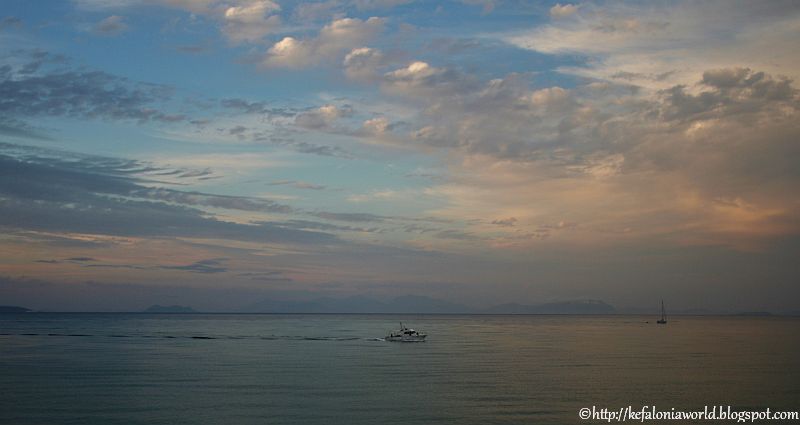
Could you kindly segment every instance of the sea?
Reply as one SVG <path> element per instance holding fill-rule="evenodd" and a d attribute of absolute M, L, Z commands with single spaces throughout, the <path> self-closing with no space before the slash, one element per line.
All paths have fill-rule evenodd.
<path fill-rule="evenodd" d="M 800 318 L 773 317 L 672 316 L 668 325 L 656 325 L 654 316 L 483 315 L 339 315 L 207 314 L 93 314 L 26 313 L 0 315 L 0 424 L 533 424 L 606 423 L 600 420 L 580 420 L 581 408 L 610 409 L 654 407 L 660 410 L 701 410 L 706 406 L 731 406 L 734 410 L 800 410 Z M 386 342 L 381 338 L 401 324 L 428 333 L 426 343 Z"/>

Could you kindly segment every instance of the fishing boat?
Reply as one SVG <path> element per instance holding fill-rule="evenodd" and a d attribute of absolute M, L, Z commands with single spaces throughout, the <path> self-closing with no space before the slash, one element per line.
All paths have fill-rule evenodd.
<path fill-rule="evenodd" d="M 664 305 L 663 298 L 661 301 L 661 318 L 656 322 L 659 324 L 666 324 L 667 322 Z"/>
<path fill-rule="evenodd" d="M 390 332 L 385 338 L 386 341 L 399 342 L 424 342 L 427 335 L 425 333 L 421 333 L 413 329 L 405 327 L 400 321 L 400 330 Z"/>

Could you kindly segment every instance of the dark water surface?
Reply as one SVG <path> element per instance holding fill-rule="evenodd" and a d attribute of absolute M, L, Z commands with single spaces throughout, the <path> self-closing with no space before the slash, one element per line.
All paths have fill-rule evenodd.
<path fill-rule="evenodd" d="M 740 410 L 778 409 L 800 411 L 800 319 L 747 317 L 673 317 L 667 326 L 655 325 L 652 317 L 616 316 L 457 316 L 121 314 L 1 314 L 0 319 L 0 422 L 14 424 L 151 424 L 517 424 L 578 423 L 579 408 L 656 405 L 660 409 L 702 409 L 704 405 L 730 405 Z M 429 333 L 429 342 L 412 344 L 392 343 L 378 340 L 401 321 Z"/>

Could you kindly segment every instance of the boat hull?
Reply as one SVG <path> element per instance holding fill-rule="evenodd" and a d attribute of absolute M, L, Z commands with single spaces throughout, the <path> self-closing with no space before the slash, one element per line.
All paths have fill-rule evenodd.
<path fill-rule="evenodd" d="M 384 340 L 391 342 L 425 342 L 425 336 L 408 337 L 402 336 L 387 336 Z"/>

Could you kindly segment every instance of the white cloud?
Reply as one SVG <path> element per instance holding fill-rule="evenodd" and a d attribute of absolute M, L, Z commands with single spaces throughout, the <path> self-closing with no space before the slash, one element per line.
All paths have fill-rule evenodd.
<path fill-rule="evenodd" d="M 231 6 L 225 9 L 223 16 L 224 23 L 222 30 L 228 40 L 235 43 L 246 42 L 256 42 L 262 40 L 264 36 L 277 30 L 281 24 L 281 20 L 279 16 L 271 13 L 280 11 L 280 6 L 269 0 L 260 0 L 245 5 L 235 6 Z"/>
<path fill-rule="evenodd" d="M 266 35 L 276 32 L 281 26 L 281 19 L 276 13 L 282 9 L 276 2 L 269 0 L 74 0 L 77 6 L 83 9 L 95 11 L 113 10 L 145 5 L 154 5 L 183 10 L 195 15 L 208 17 L 219 23 L 221 32 L 230 42 L 235 44 L 247 42 L 261 42 Z"/>
<path fill-rule="evenodd" d="M 353 112 L 352 108 L 348 106 L 338 106 L 329 104 L 297 115 L 295 118 L 295 124 L 301 127 L 310 129 L 334 131 L 333 126 L 338 119 L 351 116 Z"/>
<path fill-rule="evenodd" d="M 385 19 L 376 17 L 372 17 L 365 20 L 350 18 L 336 19 L 321 29 L 318 36 L 303 40 L 287 37 L 273 45 L 262 62 L 263 66 L 270 67 L 301 68 L 316 64 L 322 61 L 329 61 L 339 56 L 342 52 L 364 44 L 373 38 L 384 29 Z"/>
<path fill-rule="evenodd" d="M 302 68 L 310 65 L 319 59 L 315 55 L 315 49 L 312 43 L 296 39 L 292 37 L 285 37 L 270 48 L 266 57 L 263 62 L 264 66 L 271 67 Z"/>
<path fill-rule="evenodd" d="M 453 69 L 434 67 L 423 61 L 415 61 L 404 67 L 385 73 L 382 80 L 382 87 L 391 93 L 406 96 L 436 97 L 446 93 L 454 93 L 469 89 L 472 83 L 469 78 Z"/>
<path fill-rule="evenodd" d="M 572 4 L 568 4 L 562 5 L 559 3 L 551 7 L 549 11 L 551 17 L 555 19 L 559 19 L 568 17 L 574 15 L 578 10 L 578 6 Z"/>
<path fill-rule="evenodd" d="M 708 68 L 736 67 L 744 65 L 778 75 L 787 75 L 793 78 L 800 78 L 800 58 L 793 52 L 797 49 L 796 41 L 800 35 L 800 8 L 788 6 L 784 3 L 748 3 L 730 7 L 729 2 L 712 2 L 672 4 L 656 6 L 632 3 L 612 3 L 601 6 L 585 4 L 571 12 L 574 19 L 558 19 L 549 24 L 524 31 L 501 35 L 502 40 L 522 48 L 550 54 L 582 54 L 591 58 L 585 66 L 561 68 L 562 72 L 608 81 L 619 80 L 619 76 L 624 76 L 626 82 L 650 89 L 659 89 L 695 81 Z M 559 15 L 565 6 L 555 9 Z"/>
<path fill-rule="evenodd" d="M 390 131 L 391 127 L 391 122 L 385 117 L 378 117 L 363 121 L 362 128 L 365 133 L 375 135 L 382 135 Z"/>

